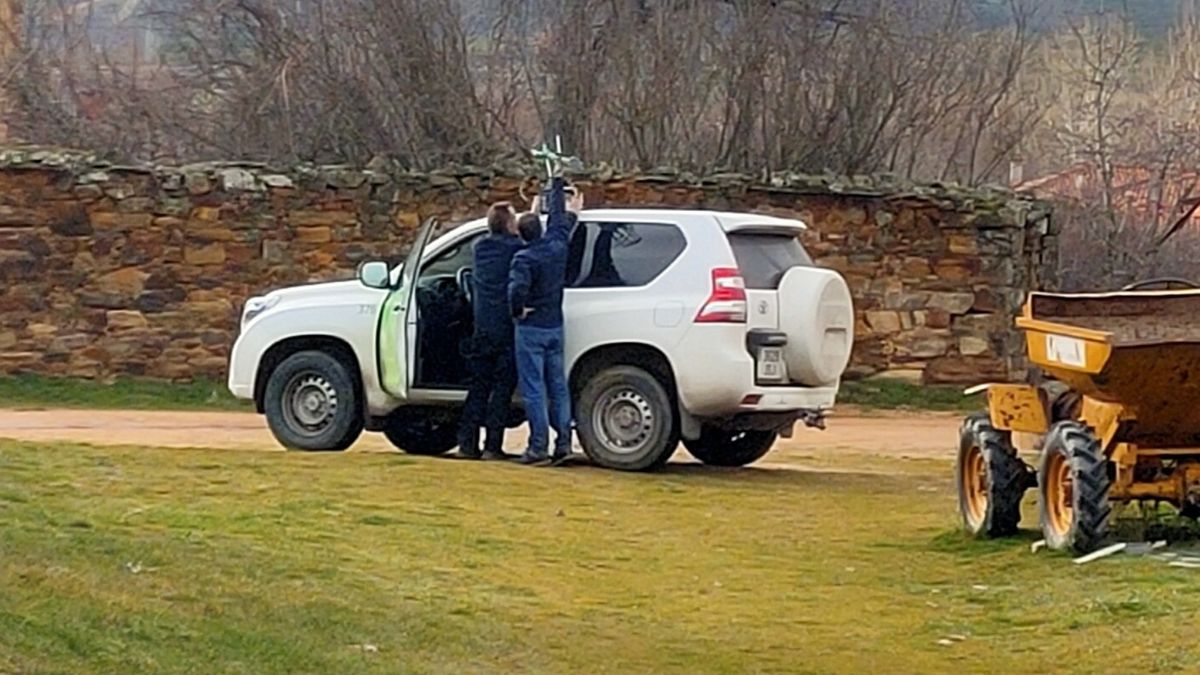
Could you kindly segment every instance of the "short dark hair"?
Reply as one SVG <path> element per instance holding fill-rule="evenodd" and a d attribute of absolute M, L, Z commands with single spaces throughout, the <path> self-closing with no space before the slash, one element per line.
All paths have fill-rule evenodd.
<path fill-rule="evenodd" d="M 510 226 L 514 217 L 514 211 L 511 203 L 507 201 L 502 201 L 494 204 L 489 208 L 487 216 L 487 221 L 490 233 L 501 234 L 509 232 Z"/>
<path fill-rule="evenodd" d="M 522 239 L 527 242 L 533 242 L 539 240 L 542 236 L 542 226 L 541 221 L 538 215 L 533 213 L 526 213 L 521 215 L 517 222 L 517 229 Z"/>

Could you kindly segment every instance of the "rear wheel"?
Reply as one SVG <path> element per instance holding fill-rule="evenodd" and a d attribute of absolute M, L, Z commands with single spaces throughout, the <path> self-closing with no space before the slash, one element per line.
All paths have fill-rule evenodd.
<path fill-rule="evenodd" d="M 678 422 L 672 400 L 665 386 L 651 374 L 641 368 L 623 365 L 606 368 L 593 375 L 582 388 L 578 399 L 577 430 L 585 453 L 598 465 L 619 470 L 640 471 L 660 467 L 671 457 L 679 442 Z"/>
<path fill-rule="evenodd" d="M 384 429 L 384 435 L 394 446 L 406 453 L 415 455 L 434 456 L 445 454 L 457 445 L 457 424 L 447 420 L 435 419 L 429 416 L 396 414 L 389 420 Z"/>
<path fill-rule="evenodd" d="M 966 531 L 976 537 L 998 537 L 1017 533 L 1020 518 L 1020 506 L 1024 493 L 1032 484 L 1031 473 L 1024 463 L 1018 458 L 1009 433 L 996 430 L 985 413 L 967 417 L 961 429 L 956 468 L 960 512 Z"/>
<path fill-rule="evenodd" d="M 760 459 L 768 453 L 776 441 L 778 436 L 776 432 L 748 430 L 725 430 L 704 425 L 701 430 L 700 438 L 693 440 L 684 440 L 685 447 L 692 456 L 706 465 L 728 467 L 741 467 L 752 463 Z"/>
<path fill-rule="evenodd" d="M 1072 421 L 1064 421 L 1053 425 L 1046 437 L 1038 474 L 1039 492 L 1039 514 L 1044 537 L 1049 548 L 1083 554 L 1097 549 L 1106 537 L 1111 507 L 1107 497 L 1110 484 L 1107 460 L 1095 435 L 1086 425 Z"/>
<path fill-rule="evenodd" d="M 287 357 L 271 374 L 264 393 L 264 411 L 269 426 L 276 439 L 287 448 L 308 451 L 339 451 L 348 448 L 361 434 L 363 427 L 359 390 L 350 369 L 335 357 L 321 351 L 302 351 Z"/>

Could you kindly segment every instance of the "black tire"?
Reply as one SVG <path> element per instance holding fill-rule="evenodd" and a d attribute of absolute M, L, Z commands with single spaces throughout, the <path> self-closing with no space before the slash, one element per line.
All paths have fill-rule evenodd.
<path fill-rule="evenodd" d="M 658 468 L 667 462 L 679 444 L 679 424 L 673 401 L 665 385 L 647 371 L 635 366 L 618 365 L 605 368 L 591 376 L 581 390 L 577 406 L 577 429 L 582 447 L 590 459 L 599 466 L 626 471 L 643 471 Z"/>
<path fill-rule="evenodd" d="M 351 369 L 337 358 L 323 351 L 301 351 L 290 356 L 277 366 L 269 377 L 264 394 L 264 412 L 273 435 L 285 448 L 307 451 L 341 451 L 351 446 L 361 434 L 363 426 L 360 392 Z"/>
<path fill-rule="evenodd" d="M 447 421 L 411 415 L 393 416 L 385 426 L 384 435 L 398 449 L 408 454 L 427 456 L 436 456 L 445 454 L 457 445 L 457 425 Z"/>
<path fill-rule="evenodd" d="M 960 514 L 966 531 L 973 536 L 983 538 L 1007 536 L 1017 533 L 1021 516 L 1020 507 L 1025 492 L 1034 482 L 1031 470 L 1018 458 L 1009 433 L 998 430 L 993 427 L 987 414 L 979 413 L 968 417 L 962 425 L 956 463 L 956 478 Z"/>
<path fill-rule="evenodd" d="M 1108 498 L 1110 483 L 1108 461 L 1094 432 L 1083 424 L 1073 421 L 1061 421 L 1052 426 L 1046 437 L 1038 472 L 1039 496 L 1039 517 L 1047 547 L 1057 550 L 1068 550 L 1078 554 L 1085 554 L 1099 548 L 1106 538 L 1111 507 Z M 1069 482 L 1069 491 L 1063 488 L 1064 482 Z"/>
<path fill-rule="evenodd" d="M 702 426 L 700 438 L 695 440 L 684 439 L 683 444 L 691 455 L 706 465 L 725 467 L 739 467 L 748 465 L 760 459 L 768 453 L 778 438 L 778 433 L 771 431 L 743 430 L 727 430 L 709 426 Z"/>
<path fill-rule="evenodd" d="M 1045 394 L 1045 399 L 1049 402 L 1048 411 L 1051 424 L 1058 421 L 1069 420 L 1078 420 L 1082 403 L 1082 396 L 1069 388 L 1066 384 L 1056 381 L 1047 381 L 1038 386 Z"/>

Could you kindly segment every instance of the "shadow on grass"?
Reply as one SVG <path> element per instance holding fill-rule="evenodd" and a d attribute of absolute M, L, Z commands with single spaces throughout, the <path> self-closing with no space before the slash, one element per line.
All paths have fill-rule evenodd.
<path fill-rule="evenodd" d="M 1041 539 L 1042 535 L 1039 530 L 1021 529 L 1014 535 L 989 539 L 973 537 L 960 528 L 954 528 L 938 533 L 926 544 L 926 550 L 969 557 L 997 553 L 1010 553 L 1015 548 L 1024 548 L 1027 552 L 1031 544 Z"/>
<path fill-rule="evenodd" d="M 711 484 L 796 485 L 830 484 L 845 483 L 860 486 L 865 483 L 891 490 L 904 484 L 910 490 L 914 479 L 909 476 L 898 476 L 842 468 L 830 469 L 816 469 L 797 466 L 767 466 L 721 467 L 689 462 L 672 462 L 656 471 L 640 473 L 623 474 L 630 477 L 639 476 L 648 479 L 678 478 L 685 480 L 696 480 Z M 585 460 L 572 466 L 573 471 L 579 470 L 601 472 L 605 475 L 622 475 L 620 472 L 600 467 Z"/>
<path fill-rule="evenodd" d="M 1110 524 L 1109 543 L 1125 542 L 1129 543 L 1165 541 L 1171 546 L 1200 543 L 1200 524 L 1172 513 L 1159 516 L 1145 521 L 1133 518 L 1121 518 Z M 1041 529 L 1021 528 L 1015 535 L 990 539 L 973 537 L 958 527 L 938 533 L 927 543 L 926 550 L 969 558 L 975 558 L 982 555 L 1011 553 L 1015 549 L 1029 551 L 1032 544 L 1044 538 Z M 1074 557 L 1070 552 L 1042 551 L 1047 554 Z"/>
<path fill-rule="evenodd" d="M 700 476 L 711 478 L 737 480 L 778 480 L 787 481 L 797 476 L 833 473 L 844 475 L 854 475 L 865 476 L 871 474 L 849 471 L 820 471 L 797 468 L 747 466 L 743 467 L 723 467 L 706 465 L 701 463 L 670 463 L 652 475 L 669 476 Z"/>

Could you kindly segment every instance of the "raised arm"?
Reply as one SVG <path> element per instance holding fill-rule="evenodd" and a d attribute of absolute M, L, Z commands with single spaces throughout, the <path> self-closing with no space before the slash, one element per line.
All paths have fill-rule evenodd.
<path fill-rule="evenodd" d="M 565 195 L 565 180 L 561 176 L 552 178 L 551 186 L 548 196 L 547 209 L 548 213 L 545 237 L 550 240 L 557 240 L 565 244 L 576 221 L 576 215 L 567 211 Z"/>

